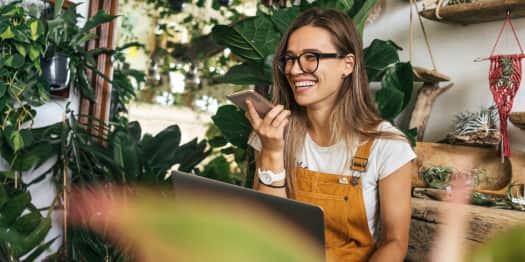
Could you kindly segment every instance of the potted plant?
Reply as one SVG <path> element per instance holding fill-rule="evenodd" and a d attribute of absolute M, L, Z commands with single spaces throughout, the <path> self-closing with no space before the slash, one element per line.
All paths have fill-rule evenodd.
<path fill-rule="evenodd" d="M 88 41 L 96 38 L 97 34 L 89 32 L 93 29 L 116 18 L 116 16 L 109 15 L 102 11 L 100 11 L 94 16 L 87 20 L 81 28 L 78 24 L 78 18 L 82 17 L 76 10 L 77 4 L 63 10 L 63 0 L 56 0 L 52 13 L 47 11 L 43 16 L 46 26 L 46 39 L 48 43 L 45 54 L 45 58 L 42 61 L 42 68 L 44 73 L 44 77 L 49 83 L 52 90 L 61 90 L 66 88 L 70 82 L 81 91 L 82 95 L 90 99 L 94 100 L 94 94 L 93 89 L 88 79 L 86 71 L 88 68 L 108 81 L 110 81 L 108 77 L 96 69 L 96 63 L 94 56 L 107 50 L 99 48 L 87 51 L 84 47 Z"/>

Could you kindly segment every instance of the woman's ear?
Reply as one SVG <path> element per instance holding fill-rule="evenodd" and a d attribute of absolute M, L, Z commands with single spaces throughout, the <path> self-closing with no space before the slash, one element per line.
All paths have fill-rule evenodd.
<path fill-rule="evenodd" d="M 355 55 L 353 54 L 347 54 L 343 59 L 345 64 L 344 73 L 344 74 L 348 76 L 349 75 L 354 71 L 355 59 Z"/>

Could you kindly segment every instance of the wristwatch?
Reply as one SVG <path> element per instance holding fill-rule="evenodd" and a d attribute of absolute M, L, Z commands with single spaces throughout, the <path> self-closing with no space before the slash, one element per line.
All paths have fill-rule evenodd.
<path fill-rule="evenodd" d="M 285 180 L 286 175 L 285 170 L 282 171 L 278 173 L 275 173 L 270 170 L 261 170 L 260 168 L 256 171 L 258 172 L 258 176 L 261 182 L 266 185 L 271 185 L 275 182 L 281 181 Z"/>

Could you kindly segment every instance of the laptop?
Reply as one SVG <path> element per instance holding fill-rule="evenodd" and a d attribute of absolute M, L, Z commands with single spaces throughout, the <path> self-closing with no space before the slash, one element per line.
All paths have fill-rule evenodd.
<path fill-rule="evenodd" d="M 319 254 L 325 255 L 324 217 L 322 209 L 318 206 L 279 197 L 263 193 L 250 189 L 191 174 L 185 173 L 178 171 L 172 171 L 172 180 L 174 185 L 176 201 L 184 201 L 185 198 L 195 195 L 195 192 L 206 192 L 210 197 L 209 201 L 220 201 L 220 196 L 228 197 L 254 203 L 262 207 L 290 223 L 295 225 L 314 241 L 319 248 Z"/>

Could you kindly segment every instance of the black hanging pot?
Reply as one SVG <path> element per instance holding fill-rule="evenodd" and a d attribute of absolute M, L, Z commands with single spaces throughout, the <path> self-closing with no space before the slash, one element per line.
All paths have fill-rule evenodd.
<path fill-rule="evenodd" d="M 41 65 L 42 65 L 43 77 L 50 85 L 50 91 L 57 91 L 65 89 L 68 85 L 70 77 L 69 63 L 70 59 L 66 54 L 62 53 L 57 53 L 51 57 L 43 59 Z"/>

